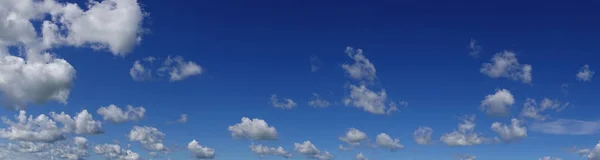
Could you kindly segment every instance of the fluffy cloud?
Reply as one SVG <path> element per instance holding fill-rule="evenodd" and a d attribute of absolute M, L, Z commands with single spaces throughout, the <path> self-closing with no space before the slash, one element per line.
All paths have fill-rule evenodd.
<path fill-rule="evenodd" d="M 387 95 L 384 89 L 378 93 L 373 91 L 369 89 L 364 85 L 358 86 L 350 85 L 350 94 L 344 101 L 345 105 L 351 105 L 358 108 L 362 108 L 365 111 L 375 114 L 389 114 L 397 109 L 395 105 L 390 105 L 389 107 L 385 104 L 387 100 Z"/>
<path fill-rule="evenodd" d="M 293 100 L 288 98 L 284 98 L 283 101 L 280 101 L 277 97 L 277 95 L 273 94 L 270 98 L 270 102 L 273 106 L 277 108 L 288 109 L 292 109 L 296 107 L 297 105 Z"/>
<path fill-rule="evenodd" d="M 469 51 L 469 55 L 473 57 L 479 57 L 480 54 L 482 50 L 482 47 L 479 45 L 478 45 L 476 40 L 472 39 L 471 39 L 468 47 Z"/>
<path fill-rule="evenodd" d="M 47 142 L 51 143 L 60 140 L 64 140 L 63 130 L 57 127 L 56 122 L 51 119 L 43 114 L 40 115 L 34 118 L 30 115 L 28 118 L 25 111 L 20 111 L 18 116 L 15 116 L 16 122 L 14 122 L 4 117 L 3 118 L 4 123 L 8 125 L 8 128 L 0 129 L 0 137 L 5 138 L 11 140 L 28 141 L 37 142 Z"/>
<path fill-rule="evenodd" d="M 452 131 L 454 132 L 444 134 L 440 139 L 441 141 L 450 146 L 468 146 L 480 144 L 484 141 L 484 138 L 482 137 L 478 134 L 474 132 L 474 130 L 476 126 L 475 122 L 475 117 L 473 116 L 468 116 L 464 118 L 463 117 L 463 122 L 458 125 L 458 130 Z"/>
<path fill-rule="evenodd" d="M 462 155 L 458 155 L 457 154 L 456 159 L 461 160 L 476 160 L 476 156 L 464 154 L 460 154 Z"/>
<path fill-rule="evenodd" d="M 355 160 L 367 160 L 369 159 L 365 157 L 362 153 L 358 153 L 355 157 Z"/>
<path fill-rule="evenodd" d="M 0 159 L 18 159 L 16 160 L 25 159 L 52 159 L 56 158 L 68 160 L 79 160 L 86 159 L 89 155 L 87 149 L 87 144 L 83 145 L 84 144 L 76 144 L 82 139 L 74 139 L 72 143 L 67 143 L 57 142 L 52 144 L 43 142 L 29 142 L 19 141 L 15 144 L 11 143 L 5 144 L 0 144 Z M 6 151 L 11 153 L 9 154 L 2 154 Z M 10 155 L 11 156 L 3 157 L 6 155 Z"/>
<path fill-rule="evenodd" d="M 232 137 L 237 138 L 245 138 L 255 140 L 273 140 L 277 139 L 278 135 L 276 130 L 275 127 L 269 126 L 264 120 L 260 119 L 250 119 L 246 117 L 243 117 L 240 123 L 228 127 L 228 129 L 231 133 Z"/>
<path fill-rule="evenodd" d="M 576 74 L 577 80 L 587 82 L 587 81 L 591 81 L 592 78 L 595 73 L 594 71 L 590 69 L 589 65 L 585 64 L 584 66 L 580 68 L 579 72 Z"/>
<path fill-rule="evenodd" d="M 330 104 L 327 100 L 321 99 L 319 95 L 315 93 L 313 93 L 313 95 L 311 99 L 308 103 L 309 106 L 314 107 L 320 107 L 325 108 L 323 107 L 328 107 Z"/>
<path fill-rule="evenodd" d="M 511 125 L 509 126 L 502 124 L 498 122 L 494 122 L 491 126 L 491 130 L 497 133 L 500 137 L 503 142 L 508 143 L 518 141 L 525 137 L 527 137 L 527 128 L 523 126 L 521 126 L 521 122 L 515 118 L 514 118 L 512 119 L 511 120 Z"/>
<path fill-rule="evenodd" d="M 404 147 L 403 145 L 399 143 L 399 139 L 393 139 L 388 135 L 385 133 L 380 133 L 376 138 L 376 144 L 380 147 L 384 148 L 389 149 L 392 151 L 395 151 Z"/>
<path fill-rule="evenodd" d="M 110 105 L 106 107 L 100 107 L 97 111 L 98 114 L 103 116 L 104 121 L 109 121 L 115 123 L 120 123 L 128 121 L 136 121 L 142 119 L 144 116 L 146 111 L 144 107 L 140 106 L 141 107 L 134 107 L 130 105 L 127 105 L 127 110 L 125 111 L 122 109 L 118 107 L 113 104 Z"/>
<path fill-rule="evenodd" d="M 377 78 L 376 75 L 376 70 L 373 64 L 363 55 L 363 51 L 360 49 L 354 49 L 351 47 L 347 47 L 345 52 L 350 58 L 354 60 L 354 64 L 343 64 L 342 67 L 350 77 L 356 80 L 360 80 L 373 81 Z"/>
<path fill-rule="evenodd" d="M 143 126 L 145 127 L 135 126 L 134 126 L 132 130 L 130 132 L 128 136 L 129 140 L 132 141 L 139 141 L 144 147 L 144 148 L 155 151 L 166 151 L 167 147 L 163 144 L 163 139 L 164 141 L 165 134 L 159 131 L 158 129 L 151 127 Z"/>
<path fill-rule="evenodd" d="M 546 122 L 536 122 L 532 123 L 529 127 L 531 131 L 541 132 L 546 134 L 567 135 L 589 135 L 597 133 L 600 131 L 600 122 L 596 121 L 588 121 L 568 119 L 557 119 L 557 120 Z"/>
<path fill-rule="evenodd" d="M 429 127 L 419 127 L 414 131 L 413 136 L 414 139 L 417 144 L 424 145 L 431 144 L 432 140 L 431 138 L 433 131 L 433 129 Z"/>
<path fill-rule="evenodd" d="M 113 144 L 102 144 L 100 145 L 96 145 L 93 149 L 96 154 L 102 155 L 106 158 L 108 159 L 119 160 L 140 160 L 142 159 L 140 155 L 130 150 L 126 150 L 121 148 L 119 145 Z"/>
<path fill-rule="evenodd" d="M 143 81 L 148 80 L 152 78 L 152 74 L 151 69 L 148 68 L 144 66 L 140 60 L 136 60 L 134 63 L 134 64 L 130 70 L 129 73 L 133 80 L 138 81 Z"/>
<path fill-rule="evenodd" d="M 566 103 L 562 104 L 557 100 L 553 100 L 546 98 L 544 98 L 541 102 L 539 106 L 538 106 L 537 102 L 533 99 L 528 98 L 524 104 L 523 108 L 521 112 L 521 116 L 524 117 L 542 121 L 547 119 L 549 115 L 545 115 L 541 113 L 544 112 L 548 110 L 560 111 L 569 106 L 569 103 Z"/>
<path fill-rule="evenodd" d="M 331 160 L 335 157 L 326 151 L 322 153 L 320 151 L 316 146 L 309 141 L 305 141 L 302 143 L 294 143 L 294 147 L 296 151 L 306 156 L 307 158 L 321 160 Z"/>
<path fill-rule="evenodd" d="M 493 116 L 505 116 L 509 114 L 510 110 L 510 106 L 514 104 L 514 98 L 512 94 L 508 90 L 504 89 L 499 89 L 501 90 L 497 90 L 495 94 L 491 94 L 486 96 L 484 100 L 481 102 L 480 109 L 488 114 L 488 115 Z"/>
<path fill-rule="evenodd" d="M 83 110 L 83 111 L 79 113 L 75 116 L 71 118 L 71 116 L 62 112 L 59 114 L 52 112 L 50 114 L 54 120 L 63 124 L 64 126 L 63 130 L 66 132 L 73 132 L 77 134 L 98 134 L 103 133 L 102 128 L 102 123 L 98 121 L 93 120 L 93 118 L 91 114 L 89 114 L 87 110 Z"/>
<path fill-rule="evenodd" d="M 179 123 L 186 123 L 188 119 L 187 116 L 187 114 L 181 114 L 179 119 L 176 121 Z"/>
<path fill-rule="evenodd" d="M 74 137 L 73 140 L 77 147 L 83 149 L 87 149 L 88 147 L 88 140 L 86 138 L 82 137 Z"/>
<path fill-rule="evenodd" d="M 338 138 L 338 139 L 347 143 L 348 144 L 353 146 L 360 145 L 360 142 L 366 139 L 367 139 L 367 135 L 363 132 L 355 128 L 349 128 L 345 135 Z"/>
<path fill-rule="evenodd" d="M 187 148 L 191 153 L 192 151 L 193 156 L 198 159 L 213 159 L 215 156 L 215 150 L 211 148 L 201 146 L 196 140 L 194 140 L 189 143 L 188 144 Z"/>
<path fill-rule="evenodd" d="M 519 80 L 525 83 L 531 83 L 532 79 L 531 73 L 532 69 L 532 66 L 527 64 L 521 65 L 518 61 L 514 52 L 504 51 L 503 53 L 499 53 L 495 54 L 493 58 L 491 59 L 491 63 L 484 63 L 480 69 L 480 72 L 493 78 L 505 77 L 514 80 Z"/>
<path fill-rule="evenodd" d="M 250 145 L 250 150 L 254 153 L 260 156 L 261 158 L 265 156 L 265 155 L 280 156 L 286 158 L 290 158 L 292 155 L 282 147 L 281 146 L 276 148 L 274 147 L 269 147 L 261 145 Z"/>
<path fill-rule="evenodd" d="M 588 159 L 589 160 L 600 160 L 600 142 L 592 149 L 584 149 L 577 151 L 578 154 Z"/>
<path fill-rule="evenodd" d="M 552 157 L 548 156 L 540 158 L 537 160 L 563 160 L 560 158 Z"/>
<path fill-rule="evenodd" d="M 200 75 L 203 71 L 203 68 L 196 63 L 191 61 L 186 61 L 180 56 L 176 56 L 174 57 L 168 56 L 166 60 L 164 61 L 162 65 L 158 70 L 159 73 L 167 73 L 171 82 L 175 81 L 179 81 L 188 78 L 188 77 Z"/>
<path fill-rule="evenodd" d="M 316 56 L 311 56 L 310 59 L 311 68 L 311 72 L 316 72 L 320 69 L 319 68 L 322 64 L 322 60 Z"/>

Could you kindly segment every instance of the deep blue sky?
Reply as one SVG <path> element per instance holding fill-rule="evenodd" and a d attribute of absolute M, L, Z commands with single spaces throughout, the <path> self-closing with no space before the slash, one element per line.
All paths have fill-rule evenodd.
<path fill-rule="evenodd" d="M 510 118 L 518 117 L 526 97 L 540 100 L 546 97 L 570 103 L 571 107 L 557 113 L 551 112 L 551 117 L 598 122 L 600 114 L 596 97 L 600 96 L 600 85 L 595 78 L 588 82 L 578 81 L 575 75 L 584 64 L 589 64 L 592 69 L 600 68 L 600 20 L 600 3 L 593 1 L 564 2 L 494 1 L 353 1 L 280 0 L 252 1 L 240 0 L 206 1 L 150 1 L 139 1 L 147 15 L 143 27 L 148 31 L 132 53 L 123 58 L 85 48 L 63 48 L 55 50 L 61 58 L 68 60 L 77 70 L 77 77 L 67 104 L 50 103 L 28 107 L 28 113 L 37 114 L 58 111 L 73 113 L 86 109 L 94 113 L 98 107 L 110 104 L 144 106 L 148 111 L 144 120 L 117 125 L 105 124 L 106 134 L 88 137 L 93 143 L 103 143 L 118 139 L 122 144 L 133 143 L 133 149 L 148 158 L 146 151 L 133 142 L 128 142 L 125 136 L 133 125 L 154 126 L 166 134 L 165 144 L 184 146 L 193 139 L 216 150 L 217 158 L 223 160 L 260 159 L 247 148 L 251 141 L 233 139 L 226 127 L 239 123 L 241 117 L 260 118 L 277 128 L 279 140 L 252 143 L 282 147 L 294 153 L 293 159 L 304 159 L 302 155 L 293 151 L 293 143 L 310 140 L 322 151 L 327 150 L 339 159 L 352 159 L 359 151 L 374 160 L 411 159 L 417 160 L 438 159 L 452 159 L 454 154 L 470 154 L 486 160 L 529 160 L 552 155 L 566 159 L 585 159 L 563 150 L 570 147 L 592 148 L 600 139 L 599 134 L 581 135 L 551 135 L 532 131 L 521 141 L 508 144 L 485 144 L 466 147 L 450 147 L 438 141 L 441 135 L 455 130 L 462 115 L 477 115 L 477 131 L 488 137 L 498 136 L 489 129 L 492 122 L 510 123 Z M 391 115 L 375 115 L 354 107 L 344 106 L 341 102 L 349 93 L 345 85 L 354 82 L 345 73 L 340 65 L 354 62 L 343 52 L 347 46 L 363 49 L 365 56 L 376 66 L 378 81 L 375 88 L 385 88 L 390 100 L 408 102 L 409 106 Z M 176 82 L 162 81 L 137 82 L 131 79 L 128 72 L 134 61 L 148 56 L 163 57 L 179 55 L 202 66 L 206 71 L 200 75 Z M 531 85 L 504 78 L 491 78 L 479 72 L 482 63 L 489 62 L 493 55 L 504 50 L 515 51 L 520 64 L 530 64 L 533 68 Z M 383 132 L 400 139 L 405 148 L 396 152 L 390 152 L 383 149 L 359 148 L 352 151 L 342 151 L 337 148 L 342 142 L 336 138 L 352 127 L 360 129 L 374 141 L 376 135 Z M 478 109 L 486 95 L 494 93 L 496 89 L 509 89 L 516 99 L 509 117 L 489 117 Z M 435 144 L 424 146 L 416 144 L 411 135 L 418 126 L 432 127 Z M 271 94 L 293 99 L 299 106 L 290 110 L 275 108 L 268 103 Z M 313 91 L 335 104 L 327 108 L 314 108 L 307 105 Z M 471 39 L 476 39 L 483 50 L 478 58 L 471 57 L 467 48 Z M 323 61 L 317 72 L 310 71 L 310 56 L 317 56 Z M 182 124 L 165 124 L 176 119 L 183 113 L 188 114 L 189 122 Z M 185 159 L 190 156 L 185 150 L 162 158 Z M 11 116 L 18 112 L 3 110 L 0 115 Z M 568 84 L 568 94 L 561 92 L 561 84 Z M 280 159 L 280 157 L 266 157 L 263 159 Z M 92 153 L 91 159 L 101 159 Z"/>

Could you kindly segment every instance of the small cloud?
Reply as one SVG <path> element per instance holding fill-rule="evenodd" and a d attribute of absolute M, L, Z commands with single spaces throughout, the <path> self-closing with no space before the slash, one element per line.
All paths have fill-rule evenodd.
<path fill-rule="evenodd" d="M 277 95 L 273 94 L 270 99 L 272 101 L 270 102 L 274 107 L 278 108 L 287 109 L 291 109 L 295 108 L 297 104 L 291 99 L 287 98 L 284 98 L 283 101 L 280 101 L 277 97 Z"/>
<path fill-rule="evenodd" d="M 595 73 L 595 71 L 591 70 L 589 65 L 587 64 L 584 65 L 584 66 L 580 68 L 579 72 L 576 74 L 577 80 L 585 82 L 591 81 L 593 76 Z"/>
<path fill-rule="evenodd" d="M 311 68 L 311 72 L 317 72 L 322 64 L 322 60 L 316 56 L 311 56 L 310 59 Z"/>
<path fill-rule="evenodd" d="M 477 41 L 475 39 L 471 39 L 468 47 L 469 51 L 469 55 L 476 58 L 480 56 L 481 51 L 482 53 L 482 48 L 478 43 L 477 45 Z"/>
<path fill-rule="evenodd" d="M 519 80 L 525 83 L 531 83 L 532 79 L 531 73 L 532 71 L 532 66 L 528 64 L 520 64 L 518 61 L 514 52 L 506 51 L 499 53 L 495 54 L 489 63 L 484 63 L 480 69 L 481 73 L 493 78 L 498 78 L 502 77 L 507 78 L 514 80 Z"/>
<path fill-rule="evenodd" d="M 530 129 L 533 131 L 549 134 L 562 135 L 590 135 L 595 134 L 600 132 L 600 121 L 589 121 L 570 119 L 557 119 L 557 120 L 546 122 L 535 122 L 530 125 Z"/>

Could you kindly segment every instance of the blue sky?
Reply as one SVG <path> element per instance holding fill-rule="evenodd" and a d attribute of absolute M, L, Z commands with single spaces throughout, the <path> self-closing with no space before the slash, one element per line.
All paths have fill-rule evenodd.
<path fill-rule="evenodd" d="M 143 159 L 192 159 L 192 154 L 187 147 L 194 138 L 201 145 L 215 150 L 215 160 L 261 159 L 249 149 L 249 145 L 281 146 L 292 155 L 291 159 L 308 159 L 294 145 L 308 140 L 317 147 L 321 154 L 327 151 L 338 159 L 354 159 L 358 153 L 375 160 L 408 159 L 455 159 L 464 154 L 487 160 L 529 160 L 548 156 L 565 159 L 589 159 L 573 152 L 580 149 L 593 149 L 600 139 L 600 120 L 595 97 L 600 94 L 600 86 L 593 74 L 579 79 L 577 73 L 591 73 L 599 67 L 600 24 L 595 2 L 564 3 L 554 2 L 532 2 L 430 1 L 426 2 L 366 1 L 325 2 L 321 1 L 168 1 L 104 0 L 118 5 L 112 10 L 132 9 L 118 14 L 87 13 L 103 15 L 102 23 L 87 23 L 68 18 L 61 7 L 59 15 L 43 9 L 32 9 L 44 16 L 67 17 L 54 23 L 61 27 L 53 45 L 39 48 L 37 40 L 48 36 L 42 33 L 42 21 L 13 6 L 0 8 L 0 16 L 5 19 L 13 14 L 31 24 L 36 34 L 8 27 L 0 28 L 2 32 L 36 39 L 32 40 L 0 35 L 0 46 L 9 52 L 0 51 L 2 57 L 17 57 L 31 64 L 36 64 L 36 56 L 48 51 L 74 68 L 74 77 L 66 77 L 69 93 L 64 102 L 47 97 L 40 103 L 34 103 L 37 94 L 49 85 L 62 85 L 44 81 L 2 81 L 0 87 L 4 103 L 0 116 L 13 120 L 21 109 L 34 116 L 51 112 L 64 112 L 73 116 L 85 109 L 102 125 L 103 134 L 64 133 L 69 139 L 81 135 L 89 140 L 89 159 L 105 159 L 93 151 L 95 144 L 116 144 L 140 154 Z M 236 138 L 228 128 L 241 122 L 242 117 L 262 119 L 277 131 L 277 140 L 264 140 L 251 136 Z M 165 135 L 162 142 L 171 151 L 154 158 L 147 154 L 152 151 L 137 141 L 131 141 L 128 135 L 134 126 L 154 127 Z M 465 115 L 474 116 L 475 131 L 487 141 L 480 144 L 452 146 L 441 140 L 443 135 L 455 131 Z M 381 114 L 370 112 L 360 107 L 379 104 L 372 101 L 364 105 L 344 104 L 344 100 L 365 100 L 361 94 L 352 99 L 352 86 L 362 86 L 375 93 L 385 90 L 387 96 L 382 105 L 387 110 L 391 102 L 396 103 L 398 111 Z M 143 118 L 115 124 L 96 111 L 112 104 L 124 109 L 128 105 L 145 108 Z M 342 66 L 355 64 L 355 60 L 345 52 L 348 47 L 359 49 L 376 71 L 358 70 L 363 77 L 354 77 Z M 546 97 L 554 103 L 541 114 L 549 116 L 543 120 L 525 117 L 521 113 L 528 98 L 535 100 L 540 110 Z M 489 116 L 481 103 L 502 89 L 509 91 L 512 99 L 500 95 L 490 107 L 509 107 L 505 116 Z M 339 150 L 338 145 L 349 145 L 339 139 L 351 128 L 356 128 L 367 135 L 350 151 Z M 398 139 L 403 148 L 393 152 L 377 145 L 376 138 L 381 132 Z M 415 142 L 413 132 L 420 126 L 432 128 L 431 144 L 421 145 Z M 495 122 L 509 125 L 510 141 L 491 143 L 495 137 L 502 137 L 490 127 Z M 486 63 L 494 64 L 493 57 L 503 56 L 501 62 L 516 59 L 496 74 L 485 67 Z M 135 80 L 130 73 L 135 62 L 140 60 L 148 76 Z M 288 97 L 296 104 L 290 109 L 275 106 L 270 99 L 273 94 L 281 101 Z M 315 107 L 308 105 L 314 93 L 330 104 L 326 107 Z M 519 127 L 526 128 L 526 135 L 516 136 L 510 125 L 513 118 L 519 121 Z M 0 69 L 0 77 L 18 77 L 15 70 Z M 14 98 L 11 86 L 23 89 L 26 98 Z M 43 76 L 58 74 L 59 70 L 49 70 L 47 74 L 34 74 L 30 79 L 49 79 Z M 59 0 L 58 4 L 75 3 L 83 10 L 87 10 L 86 2 Z M 472 39 L 480 49 L 477 56 L 470 55 L 474 47 L 470 47 Z M 23 141 L 0 136 L 3 144 Z M 28 102 L 16 110 L 12 99 Z M 187 115 L 186 123 L 173 123 L 183 114 Z M 266 156 L 262 159 L 284 159 L 280 156 Z M 533 69 L 527 74 L 522 68 L 527 65 Z M 152 63 L 144 61 L 145 57 L 155 57 Z M 311 57 L 318 57 L 318 63 L 311 62 Z M 8 67 L 10 63 L 3 61 L 0 66 Z M 523 75 L 530 75 L 532 80 L 524 80 Z M 0 127 L 9 128 L 10 124 L 3 123 Z M 175 81 L 173 75 L 184 76 Z M 41 51 L 30 54 L 32 48 Z M 310 70 L 313 64 L 319 69 Z M 7 20 L 1 24 L 12 24 Z"/>

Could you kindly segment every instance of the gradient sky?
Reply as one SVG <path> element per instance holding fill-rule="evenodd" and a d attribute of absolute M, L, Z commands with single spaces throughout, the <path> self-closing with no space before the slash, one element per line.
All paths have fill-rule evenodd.
<path fill-rule="evenodd" d="M 125 42 L 111 39 L 104 41 L 90 38 L 86 44 L 67 43 L 44 49 L 69 62 L 76 71 L 66 104 L 51 100 L 40 103 L 27 103 L 24 108 L 28 116 L 61 112 L 74 115 L 86 108 L 102 125 L 103 134 L 84 134 L 66 133 L 67 137 L 82 136 L 90 140 L 89 159 L 104 159 L 91 149 L 96 144 L 115 143 L 140 154 L 145 159 L 150 159 L 149 150 L 127 136 L 134 126 L 152 126 L 165 134 L 164 143 L 172 152 L 151 159 L 193 159 L 186 146 L 193 138 L 203 146 L 215 149 L 215 160 L 262 159 L 248 148 L 252 144 L 283 148 L 292 154 L 291 159 L 308 159 L 294 148 L 294 144 L 310 140 L 322 153 L 327 151 L 339 159 L 354 159 L 358 152 L 373 160 L 406 160 L 457 159 L 461 155 L 472 155 L 484 160 L 533 160 L 547 156 L 570 160 L 589 159 L 574 152 L 580 149 L 593 149 L 600 140 L 600 115 L 597 98 L 600 94 L 600 86 L 596 77 L 578 78 L 577 74 L 588 64 L 590 73 L 600 67 L 599 2 L 585 1 L 569 3 L 549 1 L 541 2 L 506 1 L 491 2 L 473 1 L 352 1 L 336 2 L 309 0 L 278 1 L 274 0 L 256 1 L 233 0 L 219 1 L 168 1 L 149 0 L 136 2 L 144 14 L 139 25 L 133 23 L 134 32 L 126 32 L 141 37 L 131 42 L 132 50 L 120 55 L 109 48 Z M 526 128 L 527 135 L 510 142 L 487 143 L 465 146 L 451 146 L 440 140 L 443 135 L 457 130 L 463 116 L 475 116 L 475 132 L 486 138 L 501 137 L 491 127 L 494 122 L 510 125 L 512 118 L 518 119 L 520 127 Z M 375 92 L 385 91 L 388 97 L 383 104 L 396 103 L 398 111 L 387 114 L 372 113 L 343 101 L 352 95 L 352 85 L 363 85 Z M 277 140 L 234 138 L 228 127 L 241 122 L 242 117 L 262 119 L 277 130 Z M 128 105 L 145 107 L 146 112 L 142 119 L 116 124 L 104 120 L 97 110 L 113 104 L 123 109 Z M 345 51 L 347 47 L 359 49 L 376 71 L 373 79 L 352 77 L 343 66 L 356 63 Z M 514 100 L 504 106 L 509 108 L 507 116 L 491 116 L 481 109 L 483 100 L 503 89 L 508 89 Z M 168 72 L 159 72 L 167 57 L 178 57 L 202 68 L 201 72 L 192 72 L 183 78 L 174 80 Z M 522 111 L 527 99 L 534 99 L 540 108 L 545 97 L 559 105 L 539 113 L 548 116 L 544 121 L 523 117 Z M 518 60 L 497 76 L 485 73 L 485 63 L 494 63 L 493 57 L 512 52 Z M 349 146 L 338 138 L 354 127 L 369 137 L 350 151 L 338 150 L 339 145 Z M 19 114 L 9 102 L 10 81 L 0 85 L 4 102 L 0 115 L 10 119 Z M 135 61 L 154 56 L 155 62 L 143 64 L 152 75 L 141 80 L 131 77 L 130 72 Z M 398 140 L 404 147 L 395 151 L 373 146 L 379 133 L 385 133 Z M 413 133 L 420 126 L 432 128 L 431 144 L 421 145 L 414 142 Z M 272 95 L 293 100 L 296 105 L 289 110 L 271 104 Z M 24 45 L 8 45 L 9 55 L 31 61 L 30 53 L 20 54 Z M 314 93 L 331 104 L 326 107 L 315 107 L 308 105 Z M 520 74 L 524 65 L 531 65 L 531 81 L 524 80 Z M 29 19 L 40 38 L 42 22 L 36 19 Z M 60 3 L 76 3 L 85 10 L 87 1 L 60 1 Z M 0 8 L 1 13 L 20 13 L 10 7 Z M 175 123 L 182 113 L 187 115 L 186 123 Z M 0 77 L 11 75 L 10 69 L 1 70 Z M 14 140 L 1 138 L 0 143 L 18 143 Z M 284 158 L 280 156 L 264 156 L 265 160 Z M 1 28 L 0 33 L 13 33 L 11 29 Z M 0 42 L 11 40 L 9 36 L 0 36 Z M 8 128 L 9 124 L 0 124 L 0 128 Z M 136 0 L 104 0 L 134 2 Z M 0 14 L 0 18 L 10 17 Z"/>

